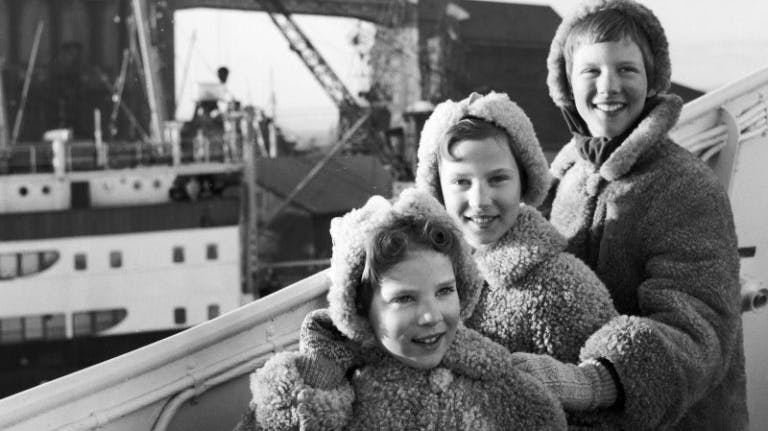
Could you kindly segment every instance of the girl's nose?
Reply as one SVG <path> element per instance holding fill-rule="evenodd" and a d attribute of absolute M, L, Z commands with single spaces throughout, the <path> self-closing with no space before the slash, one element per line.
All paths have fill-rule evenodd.
<path fill-rule="evenodd" d="M 469 203 L 472 208 L 484 208 L 490 205 L 491 200 L 490 197 L 490 192 L 486 186 L 482 184 L 477 184 L 470 190 L 468 199 Z"/>
<path fill-rule="evenodd" d="M 603 71 L 597 79 L 596 85 L 598 93 L 606 94 L 610 94 L 614 93 L 618 91 L 618 78 L 613 71 Z"/>
<path fill-rule="evenodd" d="M 436 304 L 435 305 L 432 301 L 428 301 L 420 305 L 418 320 L 418 325 L 433 325 L 437 323 L 442 319 L 442 315 L 439 310 Z"/>

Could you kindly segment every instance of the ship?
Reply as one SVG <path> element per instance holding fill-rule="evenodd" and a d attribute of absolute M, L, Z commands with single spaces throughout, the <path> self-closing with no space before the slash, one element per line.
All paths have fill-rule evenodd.
<path fill-rule="evenodd" d="M 331 219 L 363 203 L 370 194 L 391 194 L 391 177 L 375 157 L 359 154 L 327 158 L 322 153 L 294 151 L 276 123 L 261 109 L 218 98 L 225 83 L 202 83 L 193 117 L 184 122 L 160 121 L 164 96 L 150 86 L 134 89 L 150 96 L 142 99 L 128 91 L 130 81 L 153 83 L 153 76 L 136 66 L 151 61 L 141 43 L 141 4 L 128 9 L 125 2 L 106 2 L 91 6 L 126 24 L 127 38 L 112 80 L 96 68 L 91 82 L 82 75 L 63 79 L 77 62 L 77 43 L 64 43 L 58 57 L 69 58 L 38 66 L 53 76 L 39 88 L 32 85 L 42 72 L 31 67 L 17 81 L 12 63 L 2 71 L 5 81 L 0 95 L 0 269 L 0 398 L 141 347 L 222 315 L 329 265 L 330 242 L 325 236 Z M 51 100 L 38 91 L 50 87 L 61 110 L 48 115 L 35 110 Z M 29 58 L 35 64 L 44 33 L 38 24 Z M 15 107 L 15 122 L 6 117 L 5 107 Z M 63 16 L 59 24 L 70 27 L 76 22 Z M 31 4 L 23 10 L 36 14 L 40 5 Z M 69 88 L 75 80 L 82 89 Z"/>

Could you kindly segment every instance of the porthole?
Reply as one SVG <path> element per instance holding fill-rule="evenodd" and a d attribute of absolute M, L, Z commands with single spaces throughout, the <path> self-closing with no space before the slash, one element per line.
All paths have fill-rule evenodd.
<path fill-rule="evenodd" d="M 137 181 L 134 182 L 133 187 L 136 190 L 140 190 L 141 188 L 141 182 L 137 180 Z"/>
<path fill-rule="evenodd" d="M 158 189 L 161 188 L 162 183 L 161 182 L 160 180 L 156 179 L 155 179 L 153 183 L 154 188 Z"/>
<path fill-rule="evenodd" d="M 46 195 L 50 193 L 50 187 L 47 185 L 46 185 L 42 187 L 42 192 L 45 196 Z"/>
<path fill-rule="evenodd" d="M 25 196 L 28 194 L 28 190 L 26 186 L 23 186 L 19 188 L 19 191 L 18 191 L 21 196 Z"/>

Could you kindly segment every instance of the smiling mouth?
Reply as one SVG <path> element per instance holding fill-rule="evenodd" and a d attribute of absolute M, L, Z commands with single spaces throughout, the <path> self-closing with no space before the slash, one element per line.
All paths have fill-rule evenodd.
<path fill-rule="evenodd" d="M 413 338 L 412 341 L 417 344 L 421 344 L 427 346 L 432 346 L 436 344 L 441 340 L 445 333 L 432 334 L 428 336 L 422 337 Z"/>
<path fill-rule="evenodd" d="M 612 113 L 617 111 L 623 108 L 625 105 L 624 103 L 620 103 L 616 102 L 617 103 L 596 103 L 594 104 L 595 108 L 601 111 L 608 113 Z"/>
<path fill-rule="evenodd" d="M 480 228 L 485 228 L 489 226 L 498 216 L 480 215 L 481 216 L 477 216 L 465 217 L 465 218 Z"/>

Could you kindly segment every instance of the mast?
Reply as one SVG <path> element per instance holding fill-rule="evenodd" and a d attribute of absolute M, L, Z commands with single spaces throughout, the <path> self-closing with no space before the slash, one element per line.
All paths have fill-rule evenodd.
<path fill-rule="evenodd" d="M 3 150 L 8 149 L 9 144 L 8 139 L 9 139 L 7 125 L 6 107 L 6 103 L 2 73 L 4 69 L 4 65 L 5 61 L 3 57 L 0 57 L 0 154 Z"/>
<path fill-rule="evenodd" d="M 141 55 L 150 112 L 150 137 L 153 143 L 157 144 L 161 143 L 162 138 L 161 129 L 161 122 L 167 119 L 164 105 L 162 101 L 163 90 L 159 67 L 159 55 L 156 49 L 150 47 L 150 39 L 149 30 L 147 24 L 147 5 L 146 0 L 132 0 L 133 10 L 140 48 Z"/>

